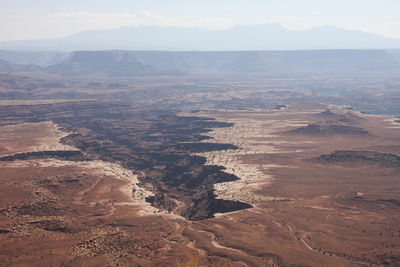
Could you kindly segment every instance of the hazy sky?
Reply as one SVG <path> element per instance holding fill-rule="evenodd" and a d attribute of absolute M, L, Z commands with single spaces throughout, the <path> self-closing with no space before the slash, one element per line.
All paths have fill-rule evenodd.
<path fill-rule="evenodd" d="M 249 24 L 279 23 L 290 29 L 297 30 L 326 25 L 330 25 L 352 29 L 357 29 L 380 34 L 389 37 L 400 38 L 400 0 L 195 0 L 51 0 L 0 0 L 0 40 L 16 40 L 60 37 L 90 29 L 106 29 L 127 26 L 152 25 L 165 26 L 195 26 L 214 29 L 223 29 L 238 23 Z"/>

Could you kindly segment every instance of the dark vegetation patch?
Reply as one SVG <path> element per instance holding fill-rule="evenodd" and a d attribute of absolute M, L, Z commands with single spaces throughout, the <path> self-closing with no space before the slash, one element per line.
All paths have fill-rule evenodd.
<path fill-rule="evenodd" d="M 123 232 L 104 235 L 77 244 L 78 248 L 88 251 L 91 256 L 96 256 L 115 253 L 115 251 L 118 251 L 120 255 L 127 256 L 127 254 L 134 254 L 138 252 L 143 253 L 144 249 L 150 255 L 142 255 L 149 257 L 154 256 L 154 251 L 164 247 L 164 245 L 160 238 L 150 238 L 148 237 L 144 238 L 142 237 L 129 235 Z"/>
<path fill-rule="evenodd" d="M 301 134 L 320 135 L 341 134 L 363 135 L 368 135 L 369 133 L 363 129 L 361 128 L 343 125 L 319 125 L 311 124 L 304 127 L 302 127 L 289 131 L 288 132 L 288 133 L 293 134 Z"/>
<path fill-rule="evenodd" d="M 67 224 L 65 222 L 58 220 L 41 220 L 43 221 L 38 221 L 30 222 L 29 224 L 41 229 L 48 231 L 59 232 L 70 232 L 70 231 Z"/>
<path fill-rule="evenodd" d="M 39 151 L 37 152 L 33 152 L 19 153 L 12 155 L 8 156 L 0 157 L 0 161 L 8 161 L 23 160 L 44 159 L 51 158 L 72 161 L 83 161 L 90 160 L 84 156 L 81 151 Z"/>
<path fill-rule="evenodd" d="M 55 202 L 51 201 L 46 201 L 48 202 L 43 202 L 31 203 L 23 204 L 19 206 L 13 208 L 13 210 L 15 210 L 17 214 L 21 215 L 42 216 L 61 216 L 65 214 L 64 212 Z"/>
<path fill-rule="evenodd" d="M 377 201 L 379 202 L 386 203 L 396 206 L 400 207 L 400 200 L 392 199 L 378 199 Z"/>
<path fill-rule="evenodd" d="M 355 195 L 350 197 L 349 197 L 339 200 L 340 203 L 343 204 L 351 206 L 355 206 L 366 209 L 379 211 L 386 210 L 398 210 L 400 207 L 400 200 L 394 199 L 377 199 L 365 197 L 363 196 Z"/>
<path fill-rule="evenodd" d="M 391 254 L 387 253 L 389 254 L 381 254 L 376 256 L 379 261 L 380 265 L 383 266 L 400 266 L 400 257 L 396 255 Z"/>
<path fill-rule="evenodd" d="M 40 187 L 51 191 L 52 192 L 59 195 L 68 191 L 72 189 L 73 190 L 77 190 L 82 187 L 82 184 L 80 180 L 71 178 L 72 179 L 57 179 L 53 177 L 52 179 L 47 179 L 41 180 L 35 183 Z M 82 179 L 83 175 L 79 177 Z"/>
<path fill-rule="evenodd" d="M 347 164 L 352 163 L 363 163 L 374 164 L 389 167 L 400 168 L 400 156 L 394 154 L 378 152 L 374 151 L 361 151 L 339 150 L 341 151 L 336 151 L 330 154 L 324 155 L 320 155 L 322 156 L 312 159 L 310 161 L 321 163 Z"/>

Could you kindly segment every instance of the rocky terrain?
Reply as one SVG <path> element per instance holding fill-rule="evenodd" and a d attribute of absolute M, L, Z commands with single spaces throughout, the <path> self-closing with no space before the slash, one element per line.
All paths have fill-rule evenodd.
<path fill-rule="evenodd" d="M 110 162 L 117 162 L 126 168 L 142 173 L 139 179 L 143 185 L 148 183 L 153 186 L 148 190 L 153 190 L 155 195 L 146 199 L 154 206 L 183 216 L 190 219 L 205 219 L 211 217 L 216 213 L 252 207 L 248 204 L 227 200 L 216 200 L 213 191 L 213 184 L 223 182 L 238 180 L 238 177 L 224 172 L 222 166 L 205 166 L 205 159 L 198 156 L 191 156 L 190 153 L 217 150 L 236 149 L 234 145 L 214 143 L 200 143 L 192 142 L 203 139 L 202 133 L 206 132 L 213 127 L 230 127 L 230 124 L 194 117 L 177 117 L 173 112 L 160 110 L 147 111 L 129 111 L 129 106 L 125 106 L 110 104 L 79 102 L 35 106 L 28 113 L 25 106 L 20 107 L 15 106 L 13 110 L 3 111 L 4 120 L 11 116 L 15 119 L 20 119 L 25 122 L 52 120 L 62 126 L 65 130 L 76 133 L 63 138 L 62 142 L 76 148 L 81 151 L 44 151 L 24 153 L 1 157 L 0 161 L 52 158 L 78 161 L 93 159 L 99 159 Z M 79 112 L 81 116 L 73 116 Z"/>
<path fill-rule="evenodd" d="M 128 102 L 82 101 L 63 101 L 59 100 L 26 105 L 1 105 L 1 112 L 0 177 L 3 185 L 0 189 L 0 261 L 6 265 L 39 266 L 48 265 L 85 266 L 178 266 L 192 264 L 208 266 L 319 266 L 321 262 L 328 266 L 396 265 L 399 261 L 398 232 L 398 169 L 388 165 L 370 164 L 368 160 L 394 162 L 398 153 L 398 129 L 393 127 L 393 118 L 361 114 L 338 107 L 329 111 L 335 115 L 321 116 L 327 105 L 292 104 L 282 109 L 221 111 L 205 110 L 192 113 L 178 113 L 174 110 L 134 105 Z M 348 113 L 347 117 L 361 117 L 352 125 L 369 133 L 361 135 L 328 133 L 316 135 L 297 134 L 290 131 L 306 125 L 344 125 L 339 115 Z M 350 158 L 360 158 L 360 165 L 351 163 L 351 169 L 339 162 Z M 350 145 L 354 154 L 340 154 Z M 326 158 L 334 161 L 308 160 Z"/>
<path fill-rule="evenodd" d="M 110 51 L 81 51 L 70 55 L 38 54 L 42 66 L 11 66 L 10 73 L 0 75 L 0 241 L 0 266 L 322 266 L 398 266 L 400 262 L 399 195 L 399 141 L 399 84 L 398 73 L 387 51 L 204 52 Z M 16 51 L 11 58 L 19 57 Z"/>
<path fill-rule="evenodd" d="M 315 258 L 318 254 L 324 256 L 323 262 L 335 258 L 345 262 L 323 263 L 328 266 L 367 266 L 382 265 L 395 266 L 399 263 L 398 236 L 398 186 L 399 179 L 398 160 L 399 147 L 394 144 L 399 140 L 398 128 L 393 128 L 391 120 L 371 115 L 363 115 L 358 112 L 340 108 L 331 111 L 305 110 L 295 105 L 285 109 L 266 112 L 258 111 L 220 111 L 213 114 L 219 120 L 235 123 L 235 127 L 216 129 L 209 134 L 212 138 L 201 142 L 211 142 L 219 140 L 228 140 L 242 148 L 238 150 L 208 152 L 203 154 L 209 164 L 220 164 L 243 179 L 230 183 L 215 185 L 216 191 L 221 198 L 233 198 L 251 202 L 254 207 L 247 212 L 252 215 L 237 214 L 232 216 L 245 225 L 254 224 L 266 226 L 259 221 L 266 216 L 281 230 L 285 229 L 304 246 L 305 251 L 311 252 Z M 369 134 L 349 134 L 339 135 L 334 131 L 328 131 L 323 134 L 313 135 L 308 134 L 300 135 L 292 130 L 301 125 L 312 125 L 317 122 L 322 125 L 344 123 L 342 114 L 352 119 L 352 126 L 347 126 Z M 378 242 L 385 247 L 385 252 L 376 252 Z M 239 237 L 230 243 L 238 248 Z M 211 116 L 212 112 L 202 111 L 203 116 Z M 279 230 L 271 231 L 266 236 L 274 235 Z M 285 241 L 281 241 L 276 246 L 280 248 Z M 225 220 L 223 216 L 218 218 L 220 223 Z M 311 266 L 318 266 L 322 263 L 312 263 Z M 257 240 L 256 235 L 248 240 Z M 264 245 L 269 247 L 269 251 L 273 251 L 272 246 Z M 352 150 L 343 150 L 351 146 Z M 314 160 L 309 160 L 310 156 L 314 156 Z M 285 254 L 281 250 L 278 255 Z M 343 149 L 333 152 L 337 148 Z"/>
<path fill-rule="evenodd" d="M 328 121 L 338 121 L 342 123 L 358 123 L 363 120 L 365 120 L 363 117 L 359 116 L 353 112 L 348 111 L 354 109 L 351 107 L 346 107 L 344 112 L 339 113 L 337 112 L 335 113 L 328 109 L 322 112 L 315 114 L 315 117 L 324 119 Z"/>

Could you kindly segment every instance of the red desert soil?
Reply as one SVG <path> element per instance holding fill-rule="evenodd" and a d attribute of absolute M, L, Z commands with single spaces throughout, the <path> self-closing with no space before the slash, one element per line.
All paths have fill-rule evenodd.
<path fill-rule="evenodd" d="M 233 127 L 216 129 L 208 134 L 213 138 L 202 142 L 221 142 L 237 145 L 241 149 L 202 153 L 210 163 L 227 167 L 226 171 L 238 175 L 242 180 L 218 184 L 214 187 L 220 198 L 250 202 L 254 208 L 219 215 L 215 218 L 198 221 L 188 221 L 179 216 L 163 212 L 149 206 L 143 199 L 148 192 L 135 186 L 137 175 L 114 164 L 98 161 L 76 162 L 51 159 L 6 161 L 0 163 L 0 266 L 173 266 L 195 259 L 203 266 L 365 266 L 388 265 L 395 266 L 400 264 L 400 168 L 349 160 L 346 164 L 317 162 L 310 159 L 339 150 L 375 151 L 400 155 L 400 130 L 390 117 L 365 115 L 352 111 L 351 122 L 345 122 L 322 116 L 314 116 L 325 110 L 293 106 L 282 110 L 266 111 L 206 111 L 195 114 L 235 123 Z M 42 148 L 47 137 L 54 143 L 45 150 L 58 150 L 58 140 L 64 135 L 32 123 L 32 129 L 44 128 L 41 134 L 31 131 L 18 131 L 20 126 L 1 126 L 0 132 L 12 132 L 3 144 L 3 155 L 30 151 Z M 292 133 L 292 130 L 312 124 L 326 125 L 336 123 L 364 129 L 368 135 L 330 133 L 321 135 Z M 333 113 L 342 114 L 351 112 L 330 106 Z M 21 143 L 11 137 L 15 136 L 25 143 Z M 12 131 L 5 127 L 15 127 Z"/>

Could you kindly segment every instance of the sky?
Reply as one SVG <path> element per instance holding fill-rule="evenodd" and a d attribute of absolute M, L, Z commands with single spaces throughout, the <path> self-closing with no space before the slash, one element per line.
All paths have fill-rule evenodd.
<path fill-rule="evenodd" d="M 328 25 L 370 32 L 393 38 L 400 38 L 400 0 L 394 0 L 195 0 L 60 0 L 0 0 L 0 40 L 25 40 L 64 37 L 74 33 L 92 29 L 107 29 L 132 26 L 151 25 L 166 27 L 171 26 L 194 27 L 208 28 L 215 30 L 227 28 L 237 24 L 255 24 L 278 23 L 292 30 L 301 30 Z"/>

